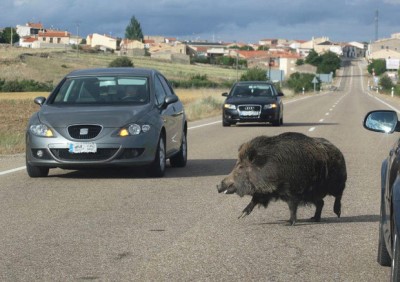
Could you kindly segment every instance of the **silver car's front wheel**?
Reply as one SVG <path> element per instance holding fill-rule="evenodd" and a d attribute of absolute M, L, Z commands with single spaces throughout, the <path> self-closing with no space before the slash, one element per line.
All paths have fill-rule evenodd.
<path fill-rule="evenodd" d="M 150 176 L 156 177 L 160 177 L 164 176 L 165 172 L 166 164 L 166 159 L 165 142 L 163 136 L 161 136 L 158 143 L 158 146 L 155 158 L 153 162 L 150 167 L 149 171 L 148 171 Z"/>

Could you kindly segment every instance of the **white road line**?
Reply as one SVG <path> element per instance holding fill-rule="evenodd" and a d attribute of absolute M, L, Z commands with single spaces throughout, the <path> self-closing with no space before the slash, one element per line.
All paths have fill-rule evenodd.
<path fill-rule="evenodd" d="M 189 127 L 188 130 L 195 129 L 211 125 L 219 123 L 221 123 L 221 121 L 217 121 L 209 123 L 208 123 L 196 126 Z"/>
<path fill-rule="evenodd" d="M 311 127 L 308 131 L 312 132 L 313 131 L 315 130 L 315 127 Z"/>
<path fill-rule="evenodd" d="M 23 167 L 20 167 L 4 171 L 0 172 L 0 176 L 3 175 L 15 172 L 21 170 L 26 169 L 26 166 L 21 166 Z"/>

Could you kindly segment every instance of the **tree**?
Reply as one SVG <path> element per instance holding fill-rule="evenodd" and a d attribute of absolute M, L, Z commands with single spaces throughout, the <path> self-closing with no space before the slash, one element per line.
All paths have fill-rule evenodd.
<path fill-rule="evenodd" d="M 376 76 L 380 76 L 382 74 L 386 72 L 386 61 L 383 59 L 372 59 L 372 61 L 368 66 L 367 68 L 369 73 L 372 74 L 374 71 Z"/>
<path fill-rule="evenodd" d="M 125 38 L 133 40 L 138 40 L 143 42 L 144 37 L 142 31 L 140 24 L 135 17 L 136 16 L 132 16 L 132 17 L 129 24 L 126 28 L 125 34 Z"/>
<path fill-rule="evenodd" d="M 341 64 L 341 61 L 338 55 L 333 52 L 329 51 L 320 56 L 321 60 L 317 67 L 317 72 L 326 74 L 331 73 L 335 74 L 336 70 L 340 68 Z"/>
<path fill-rule="evenodd" d="M 19 40 L 19 36 L 14 28 L 12 28 L 12 33 L 11 31 L 11 27 L 8 27 L 4 28 L 3 32 L 0 32 L 0 43 L 5 43 L 10 44 L 11 42 L 11 32 L 12 34 L 12 42 L 13 44 L 18 42 Z"/>
<path fill-rule="evenodd" d="M 321 58 L 318 54 L 313 48 L 309 53 L 307 57 L 306 58 L 305 62 L 314 66 L 318 66 L 321 62 Z"/>

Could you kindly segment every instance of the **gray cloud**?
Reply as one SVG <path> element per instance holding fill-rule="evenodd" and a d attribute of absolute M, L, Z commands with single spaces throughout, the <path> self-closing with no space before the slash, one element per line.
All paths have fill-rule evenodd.
<path fill-rule="evenodd" d="M 131 17 L 135 16 L 139 21 L 143 30 L 144 34 L 172 36 L 182 39 L 199 39 L 231 41 L 256 42 L 260 39 L 267 38 L 309 39 L 313 36 L 327 36 L 336 41 L 368 41 L 374 39 L 375 31 L 375 11 L 379 8 L 379 37 L 387 37 L 393 33 L 400 32 L 398 13 L 400 6 L 400 0 L 323 0 L 319 1 L 307 0 L 259 0 L 237 1 L 225 0 L 217 1 L 205 0 L 201 1 L 185 0 L 154 0 L 146 2 L 142 0 L 120 0 L 111 2 L 94 0 L 2 0 L 0 4 L 0 10 L 3 14 L 0 18 L 0 27 L 13 26 L 31 21 L 36 22 L 42 22 L 45 26 L 68 30 L 73 33 L 79 32 L 82 36 L 92 33 L 110 34 L 114 36 L 123 37 Z"/>

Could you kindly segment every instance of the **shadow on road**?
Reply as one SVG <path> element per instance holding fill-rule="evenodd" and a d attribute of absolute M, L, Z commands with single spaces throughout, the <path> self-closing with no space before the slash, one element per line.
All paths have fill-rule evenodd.
<path fill-rule="evenodd" d="M 359 216 L 355 216 L 341 217 L 340 218 L 334 217 L 328 217 L 322 218 L 320 222 L 314 222 L 313 220 L 309 219 L 297 219 L 296 224 L 296 226 L 316 225 L 321 224 L 331 224 L 354 223 L 364 223 L 379 222 L 381 216 L 377 215 L 357 215 Z M 278 220 L 280 221 L 269 222 L 265 222 L 257 224 L 258 225 L 277 225 L 275 224 L 289 225 L 287 220 Z"/>
<path fill-rule="evenodd" d="M 189 159 L 185 168 L 174 168 L 167 164 L 166 172 L 164 178 L 174 178 L 212 176 L 216 176 L 220 175 L 223 176 L 229 174 L 236 162 L 236 159 Z M 59 170 L 55 173 L 51 171 L 49 177 L 86 179 L 90 178 L 95 179 L 113 179 L 136 178 L 147 178 L 151 179 L 151 177 L 147 176 L 146 169 L 138 167 L 122 167 L 120 168 L 100 168 L 92 169 L 70 170 Z"/>

